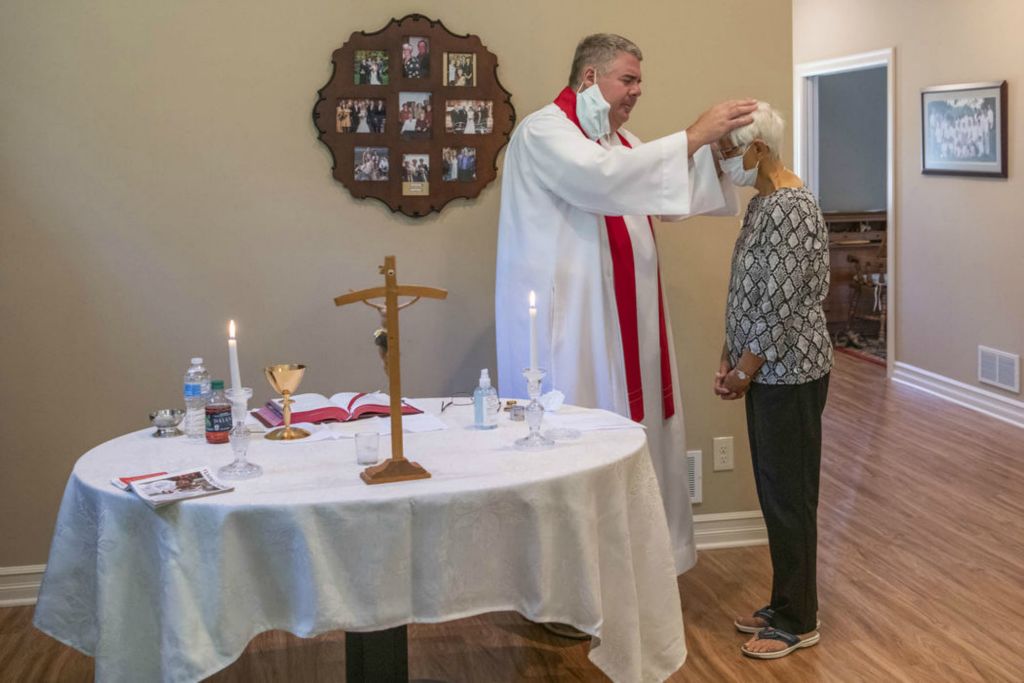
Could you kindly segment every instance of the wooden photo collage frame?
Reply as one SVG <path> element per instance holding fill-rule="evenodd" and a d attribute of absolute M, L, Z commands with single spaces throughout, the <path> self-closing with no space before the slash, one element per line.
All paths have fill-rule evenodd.
<path fill-rule="evenodd" d="M 516 119 L 510 93 L 497 80 L 497 59 L 475 35 L 460 36 L 450 32 L 441 22 L 416 14 L 393 20 L 377 33 L 353 32 L 348 41 L 333 53 L 334 73 L 320 92 L 312 116 L 321 141 L 330 149 L 334 160 L 333 175 L 354 197 L 379 199 L 393 210 L 415 218 L 439 211 L 454 198 L 475 198 L 497 175 L 497 155 L 508 141 Z"/>

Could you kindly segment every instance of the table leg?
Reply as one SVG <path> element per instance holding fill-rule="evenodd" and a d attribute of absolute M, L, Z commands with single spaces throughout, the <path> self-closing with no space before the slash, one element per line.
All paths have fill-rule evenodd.
<path fill-rule="evenodd" d="M 350 683 L 408 683 L 407 627 L 403 625 L 395 628 L 372 632 L 346 632 L 345 638 L 346 648 L 346 680 Z"/>

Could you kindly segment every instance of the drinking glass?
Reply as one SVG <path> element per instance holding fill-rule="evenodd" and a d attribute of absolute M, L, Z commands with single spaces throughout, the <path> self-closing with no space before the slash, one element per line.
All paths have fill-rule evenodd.
<path fill-rule="evenodd" d="M 355 446 L 357 463 L 361 465 L 373 465 L 379 463 L 379 449 L 380 435 L 376 432 L 360 432 L 355 435 Z"/>

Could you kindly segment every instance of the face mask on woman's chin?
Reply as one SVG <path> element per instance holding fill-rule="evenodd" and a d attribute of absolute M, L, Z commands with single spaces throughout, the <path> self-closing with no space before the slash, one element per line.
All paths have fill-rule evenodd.
<path fill-rule="evenodd" d="M 745 153 L 725 159 L 720 162 L 721 169 L 735 186 L 754 186 L 758 175 L 758 170 L 756 165 L 750 169 L 744 169 L 743 164 L 743 159 Z"/>
<path fill-rule="evenodd" d="M 581 92 L 578 90 L 576 96 L 576 112 L 581 127 L 587 136 L 594 141 L 611 133 L 609 119 L 610 105 L 605 99 L 596 83 Z"/>

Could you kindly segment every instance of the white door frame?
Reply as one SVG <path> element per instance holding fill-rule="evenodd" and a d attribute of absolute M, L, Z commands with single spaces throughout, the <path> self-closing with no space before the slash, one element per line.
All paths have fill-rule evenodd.
<path fill-rule="evenodd" d="M 895 201 L 895 158 L 896 88 L 895 48 L 889 48 L 871 52 L 795 65 L 793 86 L 794 100 L 793 112 L 794 150 L 794 164 L 796 173 L 804 179 L 813 191 L 818 191 L 818 161 L 810 142 L 816 138 L 818 124 L 816 82 L 812 78 L 817 76 L 855 71 L 883 66 L 887 69 L 886 199 L 887 219 L 887 333 L 886 366 L 887 378 L 891 379 L 895 361 L 896 338 L 898 330 L 897 305 L 897 217 Z"/>

